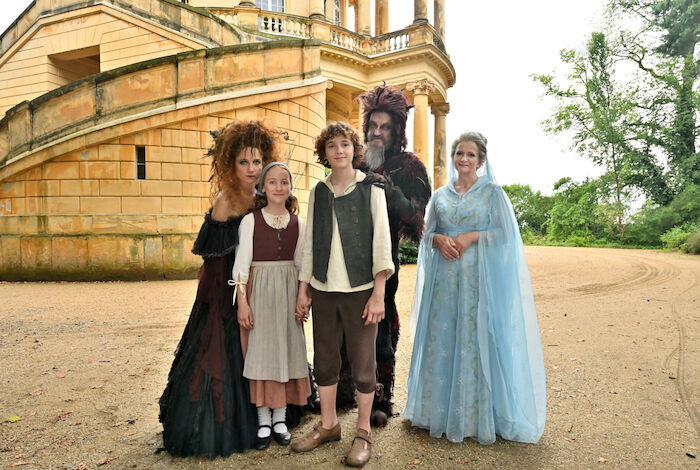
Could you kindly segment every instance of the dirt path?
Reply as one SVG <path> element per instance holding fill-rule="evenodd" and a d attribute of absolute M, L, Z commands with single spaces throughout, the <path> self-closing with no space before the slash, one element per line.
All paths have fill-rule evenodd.
<path fill-rule="evenodd" d="M 539 317 L 547 375 L 547 423 L 544 435 L 536 446 L 500 441 L 485 447 L 471 441 L 458 444 L 429 437 L 425 431 L 411 428 L 403 418 L 393 418 L 387 428 L 375 431 L 375 455 L 366 468 L 700 468 L 700 460 L 685 455 L 700 448 L 700 257 L 647 251 L 548 247 L 527 247 Z M 253 451 L 209 462 L 196 459 L 174 459 L 166 454 L 153 453 L 160 444 L 157 401 L 163 389 L 174 351 L 187 319 L 196 288 L 195 280 L 139 283 L 0 283 L 0 467 L 73 469 L 98 467 L 98 463 L 113 458 L 100 469 L 266 468 L 342 468 L 341 461 L 349 445 L 356 411 L 352 410 L 341 416 L 344 439 L 307 455 L 297 455 L 274 444 L 265 452 Z M 411 347 L 406 330 L 399 344 L 396 401 L 399 412 L 405 402 L 405 386 Z M 402 268 L 399 308 L 405 328 L 408 323 L 415 267 Z M 318 418 L 311 416 L 300 428 L 303 432 Z"/>

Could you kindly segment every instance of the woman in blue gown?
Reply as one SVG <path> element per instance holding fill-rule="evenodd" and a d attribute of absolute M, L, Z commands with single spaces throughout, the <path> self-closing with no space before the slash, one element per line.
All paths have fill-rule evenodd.
<path fill-rule="evenodd" d="M 460 442 L 469 436 L 482 444 L 493 444 L 497 434 L 507 440 L 535 443 L 543 433 L 545 418 L 545 375 L 537 320 L 529 274 L 521 239 L 510 201 L 493 177 L 487 157 L 486 138 L 475 132 L 466 132 L 452 144 L 449 182 L 434 193 L 426 215 L 426 228 L 419 252 L 417 281 L 411 319 L 411 335 L 414 343 L 407 388 L 408 398 L 403 414 L 415 426 L 428 429 L 433 437 L 445 435 L 451 442 Z"/>

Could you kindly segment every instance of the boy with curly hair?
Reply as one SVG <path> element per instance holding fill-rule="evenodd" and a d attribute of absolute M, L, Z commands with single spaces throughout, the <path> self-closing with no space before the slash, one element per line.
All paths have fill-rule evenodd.
<path fill-rule="evenodd" d="M 370 416 L 376 384 L 376 345 L 377 325 L 384 316 L 384 296 L 386 279 L 394 273 L 386 201 L 383 189 L 375 184 L 356 168 L 363 159 L 363 148 L 358 133 L 348 124 L 340 122 L 325 127 L 314 143 L 318 161 L 332 171 L 309 195 L 307 223 L 296 313 L 299 319 L 305 321 L 313 304 L 314 358 L 314 371 L 319 390 L 322 420 L 306 435 L 293 441 L 292 449 L 297 452 L 310 451 L 325 442 L 340 440 L 341 431 L 336 412 L 336 395 L 341 362 L 341 347 L 343 334 L 355 384 L 358 415 L 356 434 L 346 460 L 346 465 L 362 467 L 371 457 L 371 439 Z"/>

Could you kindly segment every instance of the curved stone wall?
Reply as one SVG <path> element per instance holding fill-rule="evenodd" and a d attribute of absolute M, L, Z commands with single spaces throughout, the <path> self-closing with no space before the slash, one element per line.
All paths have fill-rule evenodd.
<path fill-rule="evenodd" d="M 0 134 L 7 136 L 0 172 L 0 279 L 127 279 L 192 277 L 202 262 L 189 251 L 209 202 L 209 160 L 204 154 L 211 143 L 209 132 L 234 119 L 262 119 L 288 133 L 290 138 L 282 149 L 296 175 L 299 199 L 305 210 L 306 190 L 323 177 L 323 168 L 314 162 L 312 140 L 325 125 L 326 81 L 319 74 L 319 43 L 311 41 L 290 41 L 234 46 L 182 54 L 111 71 L 62 88 L 12 110 L 0 124 Z M 143 147 L 146 158 L 146 180 L 136 179 L 136 147 Z"/>

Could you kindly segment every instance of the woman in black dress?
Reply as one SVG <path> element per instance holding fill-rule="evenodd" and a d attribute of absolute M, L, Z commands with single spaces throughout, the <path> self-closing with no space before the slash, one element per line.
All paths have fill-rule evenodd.
<path fill-rule="evenodd" d="M 205 260 L 200 272 L 197 296 L 184 332 L 177 348 L 165 390 L 160 400 L 160 420 L 163 424 L 164 449 L 174 456 L 225 456 L 251 448 L 255 442 L 257 426 L 256 411 L 250 400 L 248 382 L 242 375 L 244 361 L 241 349 L 236 305 L 232 305 L 233 288 L 226 283 L 231 276 L 238 239 L 238 230 L 241 219 L 252 207 L 259 174 L 264 166 L 277 159 L 276 132 L 257 122 L 231 122 L 215 135 L 214 144 L 209 153 L 212 158 L 212 194 L 216 196 L 213 207 L 206 215 L 192 251 Z M 298 420 L 298 414 L 291 413 L 289 418 Z"/>

